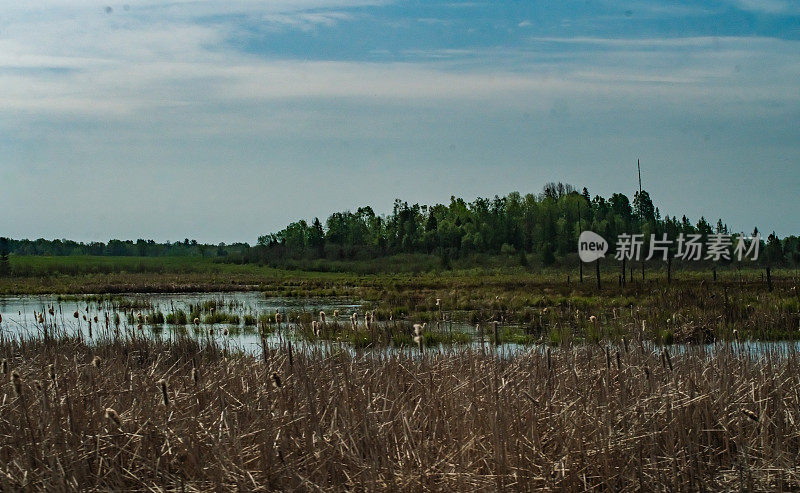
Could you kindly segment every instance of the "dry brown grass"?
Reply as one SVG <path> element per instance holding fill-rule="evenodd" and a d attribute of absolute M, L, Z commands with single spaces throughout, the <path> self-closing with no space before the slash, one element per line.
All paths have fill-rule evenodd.
<path fill-rule="evenodd" d="M 797 353 L 735 353 L 731 346 L 718 346 L 713 355 L 698 349 L 666 355 L 633 344 L 604 350 L 597 346 L 532 352 L 514 357 L 463 349 L 427 354 L 356 355 L 336 349 L 295 351 L 290 365 L 288 355 L 278 349 L 263 356 L 228 355 L 213 346 L 203 347 L 196 342 L 108 341 L 91 347 L 78 340 L 63 339 L 46 345 L 39 341 L 6 341 L 1 347 L 11 372 L 19 373 L 19 395 L 7 374 L 0 388 L 0 486 L 4 492 L 25 488 L 50 491 L 79 489 L 304 490 L 602 490 L 800 489 L 800 379 Z M 91 364 L 98 355 L 103 365 Z"/>

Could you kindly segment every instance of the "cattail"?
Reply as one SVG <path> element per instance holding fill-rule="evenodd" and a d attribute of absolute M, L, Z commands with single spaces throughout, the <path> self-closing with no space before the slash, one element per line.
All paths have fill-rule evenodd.
<path fill-rule="evenodd" d="M 608 370 L 610 370 L 611 363 L 610 354 L 610 349 L 607 348 L 603 348 L 606 358 L 607 371 Z"/>
<path fill-rule="evenodd" d="M 647 379 L 649 380 L 650 378 L 650 372 L 649 367 L 645 366 L 644 369 L 645 374 Z"/>
<path fill-rule="evenodd" d="M 86 315 L 83 315 L 82 317 L 84 321 L 87 321 L 87 319 Z"/>
<path fill-rule="evenodd" d="M 157 383 L 160 389 L 163 402 L 164 406 L 168 407 L 170 403 L 168 394 L 167 389 L 167 384 L 166 380 L 162 379 L 160 379 Z"/>
<path fill-rule="evenodd" d="M 117 427 L 121 427 L 122 423 L 120 418 L 118 414 L 114 409 L 109 407 L 105 409 L 105 418 L 114 423 Z"/>
<path fill-rule="evenodd" d="M 55 368 L 53 364 L 49 364 L 51 365 L 48 365 L 48 375 L 51 381 L 55 384 L 56 380 Z"/>
<path fill-rule="evenodd" d="M 551 361 L 551 349 L 549 346 L 546 350 L 546 354 L 547 366 L 548 370 L 551 370 L 552 366 Z"/>
<path fill-rule="evenodd" d="M 629 350 L 629 346 L 628 341 L 627 339 L 623 337 L 623 343 L 626 354 L 628 354 Z"/>
<path fill-rule="evenodd" d="M 320 311 L 319 314 L 320 322 L 323 324 L 327 323 L 326 322 L 326 315 L 324 311 Z"/>
<path fill-rule="evenodd" d="M 79 318 L 79 313 L 77 309 L 73 314 L 74 318 Z"/>
<path fill-rule="evenodd" d="M 48 311 L 51 316 L 54 315 L 54 307 L 52 306 L 50 306 L 48 310 Z"/>
<path fill-rule="evenodd" d="M 140 313 L 138 313 L 136 318 L 140 325 L 143 321 L 143 315 Z"/>
<path fill-rule="evenodd" d="M 99 356 L 95 356 L 92 361 L 92 366 L 96 367 L 94 368 L 98 368 L 100 367 L 102 362 L 102 358 Z"/>
<path fill-rule="evenodd" d="M 213 327 L 209 329 L 209 336 L 213 336 L 214 335 L 214 331 Z"/>
<path fill-rule="evenodd" d="M 759 420 L 759 416 L 755 413 L 747 409 L 742 409 L 741 412 L 746 416 L 752 420 L 756 422 L 760 421 Z"/>
<path fill-rule="evenodd" d="M 97 323 L 98 323 L 99 320 L 97 315 L 96 314 L 93 318 L 94 322 Z"/>
<path fill-rule="evenodd" d="M 618 371 L 622 370 L 621 369 L 621 361 L 620 354 L 619 350 L 616 350 L 616 363 Z"/>
<path fill-rule="evenodd" d="M 337 318 L 339 314 L 339 311 L 338 310 L 334 310 L 333 314 L 334 318 Z"/>
<path fill-rule="evenodd" d="M 197 369 L 193 367 L 191 371 L 191 378 L 195 385 L 197 385 L 199 377 Z"/>
<path fill-rule="evenodd" d="M 229 332 L 228 333 L 228 328 L 225 328 L 223 331 L 223 335 L 226 336 L 228 336 Z"/>
<path fill-rule="evenodd" d="M 2 323 L 2 316 L 0 313 L 0 323 Z"/>
<path fill-rule="evenodd" d="M 277 310 L 276 311 L 275 317 L 276 323 L 280 325 L 283 319 L 283 317 L 281 313 Z"/>
<path fill-rule="evenodd" d="M 2 371 L 3 375 L 7 375 L 8 373 L 8 363 L 7 359 L 4 358 L 2 361 Z"/>
<path fill-rule="evenodd" d="M 39 324 L 43 324 L 44 323 L 44 319 L 43 314 L 39 314 L 38 317 L 38 322 Z"/>
<path fill-rule="evenodd" d="M 196 326 L 199 326 L 200 322 L 199 318 L 195 318 L 193 322 Z"/>
<path fill-rule="evenodd" d="M 13 371 L 11 375 L 11 379 L 14 390 L 16 395 L 21 396 L 22 392 L 22 379 L 17 371 Z"/>
<path fill-rule="evenodd" d="M 277 372 L 272 372 L 271 376 L 270 376 L 272 383 L 272 384 L 275 388 L 279 388 L 282 386 L 281 379 Z"/>

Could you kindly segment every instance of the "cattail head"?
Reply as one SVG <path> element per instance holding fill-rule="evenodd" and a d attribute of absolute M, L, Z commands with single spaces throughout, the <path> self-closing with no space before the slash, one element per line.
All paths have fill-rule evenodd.
<path fill-rule="evenodd" d="M 192 380 L 195 385 L 198 383 L 199 375 L 198 376 L 198 371 L 196 368 L 192 368 L 191 372 L 191 376 Z"/>
<path fill-rule="evenodd" d="M 326 321 L 326 315 L 324 311 L 320 311 L 319 314 L 320 322 L 324 324 Z"/>
<path fill-rule="evenodd" d="M 38 322 L 39 324 L 43 324 L 44 323 L 44 319 L 43 314 L 39 314 L 38 317 Z"/>
<path fill-rule="evenodd" d="M 2 323 L 2 316 L 0 313 L 0 323 Z"/>
<path fill-rule="evenodd" d="M 209 336 L 213 336 L 214 335 L 214 331 L 213 327 L 209 329 Z"/>
<path fill-rule="evenodd" d="M 760 421 L 759 420 L 759 416 L 755 413 L 747 409 L 742 409 L 741 412 L 750 419 L 756 422 Z"/>
<path fill-rule="evenodd" d="M 48 375 L 50 379 L 54 384 L 56 380 L 55 368 L 53 364 L 49 364 L 51 365 L 48 365 Z"/>
<path fill-rule="evenodd" d="M 54 308 L 52 305 L 50 308 L 49 306 L 48 312 L 51 316 L 54 315 Z"/>
<path fill-rule="evenodd" d="M 337 318 L 339 313 L 338 310 L 334 310 L 333 314 L 334 318 Z"/>
<path fill-rule="evenodd" d="M 169 406 L 170 403 L 167 389 L 168 389 L 167 383 L 165 379 L 160 379 L 157 383 L 161 393 L 162 401 L 165 406 Z"/>
<path fill-rule="evenodd" d="M 94 322 L 97 323 L 98 323 L 99 319 L 97 315 L 96 314 L 93 318 Z"/>
<path fill-rule="evenodd" d="M 22 379 L 17 371 L 13 371 L 11 375 L 11 381 L 16 395 L 21 396 L 22 390 Z"/>
<path fill-rule="evenodd" d="M 83 315 L 82 317 L 85 322 L 87 319 L 86 315 Z"/>
<path fill-rule="evenodd" d="M 8 362 L 6 358 L 2 359 L 2 371 L 3 375 L 7 375 L 8 373 Z"/>
<path fill-rule="evenodd" d="M 95 356 L 92 361 L 92 365 L 96 368 L 98 368 L 100 367 L 102 362 L 102 358 L 99 356 Z"/>
<path fill-rule="evenodd" d="M 79 313 L 77 309 L 73 314 L 74 318 L 79 318 Z"/>
<path fill-rule="evenodd" d="M 200 322 L 199 318 L 195 317 L 193 322 L 197 327 L 200 323 Z"/>
<path fill-rule="evenodd" d="M 142 314 L 140 313 L 138 313 L 136 317 L 138 322 L 141 324 L 142 323 L 144 318 Z"/>
<path fill-rule="evenodd" d="M 227 326 L 225 329 L 224 327 L 223 334 L 224 336 L 228 336 L 229 332 Z"/>
<path fill-rule="evenodd" d="M 272 372 L 271 376 L 270 376 L 272 383 L 273 387 L 280 388 L 282 385 L 281 379 L 277 372 Z"/>
<path fill-rule="evenodd" d="M 109 407 L 105 409 L 105 418 L 114 423 L 117 427 L 121 427 L 122 423 L 120 418 L 118 414 L 114 409 Z"/>

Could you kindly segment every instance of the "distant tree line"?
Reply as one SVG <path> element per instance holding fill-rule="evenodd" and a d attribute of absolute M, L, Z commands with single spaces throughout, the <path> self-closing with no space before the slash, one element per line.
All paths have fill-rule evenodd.
<path fill-rule="evenodd" d="M 448 267 L 450 260 L 475 254 L 504 255 L 517 258 L 521 264 L 527 264 L 530 255 L 536 255 L 545 266 L 577 251 L 577 239 L 582 230 L 592 230 L 612 243 L 609 255 L 613 256 L 617 235 L 642 233 L 647 240 L 653 234 L 674 239 L 681 233 L 702 235 L 704 239 L 712 233 L 735 234 L 720 218 L 714 225 L 702 217 L 695 223 L 686 217 L 662 216 L 647 191 L 636 192 L 631 201 L 625 194 L 615 193 L 608 198 L 596 195 L 592 198 L 585 187 L 580 191 L 567 183 L 548 183 L 539 194 L 521 194 L 514 192 L 503 197 L 481 198 L 468 202 L 461 198 L 451 197 L 449 204 L 421 205 L 395 200 L 391 214 L 378 216 L 369 205 L 355 211 L 335 212 L 323 223 L 317 217 L 310 222 L 300 220 L 277 232 L 259 236 L 255 247 L 246 243 L 220 244 L 203 244 L 193 240 L 160 243 L 143 239 L 85 243 L 62 239 L 18 240 L 0 237 L 0 275 L 9 272 L 8 255 L 194 256 L 215 258 L 227 262 L 280 264 L 290 259 L 366 260 L 401 253 L 419 253 L 439 256 L 443 266 Z M 773 233 L 761 239 L 760 262 L 776 265 L 800 265 L 800 241 L 796 235 L 781 239 Z"/>
<path fill-rule="evenodd" d="M 247 243 L 219 244 L 207 244 L 199 243 L 195 240 L 186 239 L 182 241 L 158 243 L 153 240 L 138 239 L 137 241 L 112 239 L 107 242 L 92 242 L 86 243 L 63 239 L 46 240 L 41 238 L 36 240 L 0 238 L 0 271 L 2 267 L 3 252 L 19 255 L 46 256 L 91 255 L 102 256 L 140 256 L 144 257 L 175 256 L 223 257 L 231 255 L 244 255 L 250 247 Z"/>
<path fill-rule="evenodd" d="M 625 194 L 615 193 L 608 198 L 595 195 L 592 199 L 586 187 L 579 191 L 569 184 L 548 183 L 539 194 L 521 194 L 514 192 L 502 197 L 478 198 L 471 203 L 452 196 L 449 204 L 419 205 L 396 200 L 390 215 L 377 216 L 371 207 L 360 207 L 355 211 L 337 212 L 328 217 L 324 225 L 317 217 L 310 223 L 304 220 L 291 223 L 283 230 L 259 237 L 256 247 L 250 252 L 251 260 L 278 262 L 282 259 L 315 258 L 341 259 L 366 259 L 399 253 L 422 253 L 440 255 L 445 266 L 450 259 L 477 253 L 515 255 L 525 264 L 528 254 L 537 254 L 545 265 L 553 264 L 556 259 L 577 251 L 577 239 L 582 230 L 592 230 L 612 242 L 611 255 L 617 235 L 641 233 L 648 239 L 654 234 L 674 239 L 681 233 L 702 235 L 703 241 L 712 233 L 734 234 L 720 218 L 714 225 L 701 217 L 695 224 L 686 217 L 662 216 L 647 191 L 636 192 L 631 201 Z M 764 262 L 778 264 L 800 264 L 800 243 L 795 235 L 780 240 L 774 233 L 763 239 L 760 257 Z M 757 229 L 747 235 L 758 233 Z"/>

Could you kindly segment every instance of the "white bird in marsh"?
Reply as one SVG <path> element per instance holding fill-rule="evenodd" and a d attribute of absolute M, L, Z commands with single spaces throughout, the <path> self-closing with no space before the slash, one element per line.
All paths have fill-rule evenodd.
<path fill-rule="evenodd" d="M 422 324 L 415 324 L 413 325 L 414 333 L 415 336 L 421 336 L 423 332 L 426 328 L 427 327 L 427 323 L 426 322 Z"/>

